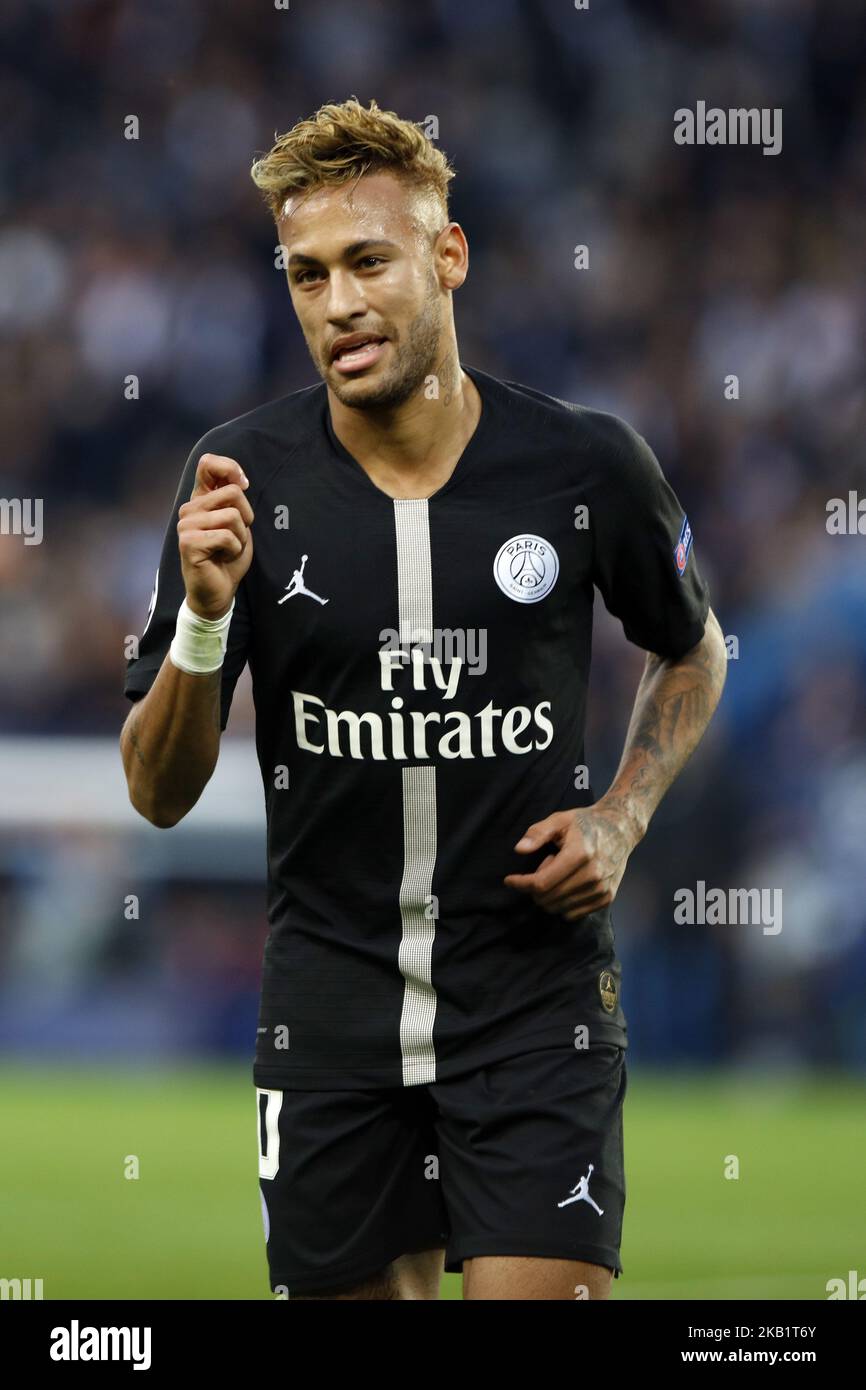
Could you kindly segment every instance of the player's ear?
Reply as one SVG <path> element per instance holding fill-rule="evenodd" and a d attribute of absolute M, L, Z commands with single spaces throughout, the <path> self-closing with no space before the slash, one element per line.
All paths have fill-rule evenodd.
<path fill-rule="evenodd" d="M 459 223 L 451 222 L 439 233 L 434 248 L 434 262 L 436 266 L 438 279 L 444 289 L 451 290 L 459 288 L 464 282 L 468 273 L 469 254 L 467 240 Z"/>

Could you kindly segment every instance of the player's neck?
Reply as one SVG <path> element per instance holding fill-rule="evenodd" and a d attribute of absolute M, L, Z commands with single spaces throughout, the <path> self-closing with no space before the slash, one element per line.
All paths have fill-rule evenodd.
<path fill-rule="evenodd" d="M 412 398 L 391 409 L 354 409 L 341 403 L 329 392 L 332 425 L 338 440 L 366 471 L 374 483 L 392 496 L 425 497 L 445 484 L 477 426 L 481 411 L 481 398 L 471 378 L 460 368 L 457 344 L 434 370 L 436 394 L 421 388 Z"/>

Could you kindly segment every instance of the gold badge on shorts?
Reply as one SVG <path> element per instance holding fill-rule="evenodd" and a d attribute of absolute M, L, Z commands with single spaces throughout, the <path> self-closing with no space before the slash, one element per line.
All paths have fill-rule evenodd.
<path fill-rule="evenodd" d="M 598 984 L 602 1005 L 607 1012 L 611 1013 L 615 1011 L 617 1004 L 617 986 L 611 971 L 605 970 L 599 974 Z"/>

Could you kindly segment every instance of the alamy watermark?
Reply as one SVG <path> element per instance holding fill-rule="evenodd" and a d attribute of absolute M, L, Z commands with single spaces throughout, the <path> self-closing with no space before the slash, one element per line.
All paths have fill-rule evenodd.
<path fill-rule="evenodd" d="M 127 1326 L 83 1326 L 74 1318 L 69 1326 L 56 1326 L 51 1332 L 50 1358 L 54 1361 L 126 1361 L 131 1363 L 134 1371 L 150 1369 L 152 1331 L 151 1327 Z"/>
<path fill-rule="evenodd" d="M 761 145 L 763 155 L 777 155 L 782 150 L 782 108 L 708 108 L 705 101 L 698 100 L 695 110 L 681 107 L 674 112 L 674 141 L 680 145 Z"/>
<path fill-rule="evenodd" d="M 409 621 L 403 621 L 400 630 L 393 628 L 380 630 L 380 653 L 400 653 L 393 658 L 394 663 L 430 663 L 440 670 L 457 662 L 470 674 L 483 675 L 487 669 L 487 630 L 483 628 L 426 629 L 413 627 Z"/>
<path fill-rule="evenodd" d="M 831 498 L 826 504 L 826 518 L 825 525 L 827 533 L 831 535 L 866 535 L 866 498 L 861 498 L 856 490 L 850 489 L 846 498 Z"/>
<path fill-rule="evenodd" d="M 688 888 L 677 889 L 674 894 L 675 905 L 674 921 L 679 924 L 724 925 L 763 924 L 763 934 L 775 935 L 782 931 L 782 890 L 778 888 L 732 888 L 727 890 L 719 888 L 708 888 L 704 880 L 698 880 L 694 889 Z"/>
<path fill-rule="evenodd" d="M 44 1280 L 40 1278 L 5 1278 L 0 1278 L 0 1301 L 19 1301 L 40 1300 L 44 1299 Z"/>
<path fill-rule="evenodd" d="M 43 538 L 43 498 L 0 498 L 0 535 L 23 535 L 25 545 L 40 545 Z"/>

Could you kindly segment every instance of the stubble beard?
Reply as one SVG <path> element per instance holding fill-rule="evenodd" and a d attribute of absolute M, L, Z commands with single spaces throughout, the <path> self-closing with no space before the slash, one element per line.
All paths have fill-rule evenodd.
<path fill-rule="evenodd" d="M 389 335 L 393 361 L 380 380 L 367 382 L 361 377 L 357 382 L 341 381 L 335 384 L 317 362 L 317 368 L 339 401 L 347 406 L 363 410 L 387 410 L 402 404 L 416 393 L 435 372 L 442 327 L 442 312 L 438 283 L 431 274 L 422 310 L 411 322 L 402 341 L 398 342 Z"/>

